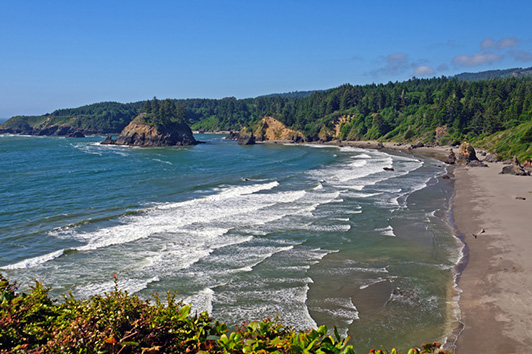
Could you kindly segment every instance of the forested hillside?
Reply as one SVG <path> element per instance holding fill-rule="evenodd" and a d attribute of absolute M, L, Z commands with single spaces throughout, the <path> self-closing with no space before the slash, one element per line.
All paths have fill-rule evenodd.
<path fill-rule="evenodd" d="M 272 95 L 246 99 L 238 99 L 231 97 L 220 99 L 197 99 L 173 100 L 173 108 L 179 107 L 181 119 L 197 130 L 239 130 L 243 127 L 251 127 L 265 116 L 272 116 L 290 128 L 302 132 L 308 141 L 336 139 L 358 140 L 365 139 L 378 139 L 398 141 L 413 141 L 422 140 L 426 143 L 447 144 L 456 141 L 467 140 L 494 149 L 503 159 L 516 155 L 522 159 L 532 159 L 532 77 L 526 77 L 472 81 L 451 78 L 413 79 L 403 82 L 357 86 L 347 84 L 332 89 L 302 94 Z M 39 117 L 16 117 L 3 124 L 0 128 L 21 128 L 25 126 L 37 127 L 45 122 L 59 124 L 69 124 L 98 132 L 118 132 L 135 117 L 145 104 L 144 101 L 129 104 L 111 103 L 101 103 L 73 109 L 64 109 Z M 156 117 L 155 111 L 149 111 Z"/>
<path fill-rule="evenodd" d="M 462 73 L 455 76 L 455 78 L 462 80 L 473 81 L 494 79 L 513 78 L 511 77 L 517 78 L 521 77 L 532 76 L 532 67 L 522 69 L 524 68 L 516 68 L 500 70 L 492 70 L 475 73 Z"/>
<path fill-rule="evenodd" d="M 140 102 L 124 104 L 115 102 L 103 102 L 70 109 L 59 109 L 50 114 L 46 114 L 41 116 L 17 116 L 0 125 L 0 128 L 24 131 L 30 128 L 37 128 L 45 123 L 47 126 L 54 125 L 68 125 L 80 130 L 84 130 L 89 132 L 104 133 L 120 132 L 138 113 L 139 109 L 143 107 L 144 102 Z"/>

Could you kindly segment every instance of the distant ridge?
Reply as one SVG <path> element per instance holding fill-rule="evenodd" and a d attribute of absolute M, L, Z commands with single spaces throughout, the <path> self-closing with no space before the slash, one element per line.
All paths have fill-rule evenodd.
<path fill-rule="evenodd" d="M 492 70 L 474 73 L 468 73 L 468 72 L 455 75 L 454 77 L 460 80 L 471 81 L 488 80 L 492 79 L 517 78 L 523 77 L 532 76 L 532 67 L 522 69 L 524 68 L 515 68 L 499 70 Z"/>
<path fill-rule="evenodd" d="M 281 97 L 290 99 L 303 98 L 308 97 L 314 93 L 319 91 L 321 90 L 313 90 L 309 91 L 296 91 L 285 93 L 276 93 L 260 96 L 257 97 Z"/>

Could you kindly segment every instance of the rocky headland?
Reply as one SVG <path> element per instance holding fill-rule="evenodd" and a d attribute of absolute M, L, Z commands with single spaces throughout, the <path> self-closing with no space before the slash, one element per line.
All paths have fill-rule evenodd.
<path fill-rule="evenodd" d="M 0 134 L 18 134 L 23 135 L 46 136 L 64 136 L 70 138 L 86 137 L 84 136 L 99 133 L 96 131 L 77 128 L 68 124 L 54 124 L 49 116 L 44 122 L 37 126 L 33 127 L 24 122 L 13 126 L 8 126 L 0 125 Z"/>

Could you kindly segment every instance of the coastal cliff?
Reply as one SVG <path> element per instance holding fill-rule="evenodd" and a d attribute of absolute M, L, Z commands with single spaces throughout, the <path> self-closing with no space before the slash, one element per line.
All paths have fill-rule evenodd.
<path fill-rule="evenodd" d="M 118 145 L 143 146 L 145 147 L 152 146 L 174 146 L 193 145 L 197 144 L 190 128 L 187 124 L 172 121 L 158 126 L 149 123 L 144 112 L 143 112 L 124 128 L 116 140 L 109 136 L 100 144 L 109 145 L 107 144 Z"/>
<path fill-rule="evenodd" d="M 298 131 L 291 129 L 287 128 L 285 124 L 270 116 L 267 116 L 260 120 L 253 131 L 254 138 L 258 141 L 284 140 L 297 141 L 303 141 L 304 137 L 302 133 Z"/>

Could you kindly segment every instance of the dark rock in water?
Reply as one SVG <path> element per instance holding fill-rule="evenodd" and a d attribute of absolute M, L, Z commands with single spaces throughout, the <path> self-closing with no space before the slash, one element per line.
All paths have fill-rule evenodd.
<path fill-rule="evenodd" d="M 73 131 L 66 135 L 67 138 L 83 138 L 86 136 L 80 131 Z"/>
<path fill-rule="evenodd" d="M 504 166 L 500 174 L 509 174 L 521 176 L 528 176 L 529 172 L 524 169 L 521 165 L 516 157 L 517 156 L 514 156 L 510 165 Z"/>
<path fill-rule="evenodd" d="M 476 156 L 475 150 L 472 145 L 466 142 L 463 142 L 460 146 L 459 150 L 458 159 L 459 161 L 467 163 L 474 160 L 479 160 Z"/>
<path fill-rule="evenodd" d="M 297 143 L 302 143 L 306 140 L 301 136 L 297 135 L 292 138 L 292 142 Z"/>
<path fill-rule="evenodd" d="M 14 134 L 15 132 L 10 128 L 8 128 L 4 129 L 0 128 L 0 134 Z"/>
<path fill-rule="evenodd" d="M 111 137 L 113 136 L 107 136 L 107 138 L 102 142 L 99 144 L 105 144 L 103 145 L 110 144 L 115 144 L 115 140 Z"/>
<path fill-rule="evenodd" d="M 386 167 L 384 167 L 383 170 L 386 171 L 394 171 L 394 168 Z"/>
<path fill-rule="evenodd" d="M 237 140 L 239 136 L 239 133 L 237 132 L 230 131 L 228 135 L 224 138 L 227 140 Z"/>
<path fill-rule="evenodd" d="M 21 130 L 19 134 L 22 135 L 33 135 L 34 131 L 34 129 L 32 128 L 27 128 L 29 129 L 25 129 Z"/>
<path fill-rule="evenodd" d="M 255 144 L 255 138 L 253 134 L 254 133 L 246 133 L 240 132 L 238 137 L 237 142 L 239 145 L 251 145 Z"/>
<path fill-rule="evenodd" d="M 448 175 L 444 175 L 442 178 L 442 179 L 449 180 L 451 177 Z"/>
<path fill-rule="evenodd" d="M 74 134 L 78 131 L 76 129 L 69 126 L 58 126 L 53 135 L 61 136 L 65 136 L 69 137 L 69 135 Z"/>

